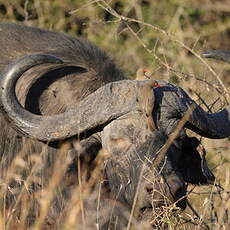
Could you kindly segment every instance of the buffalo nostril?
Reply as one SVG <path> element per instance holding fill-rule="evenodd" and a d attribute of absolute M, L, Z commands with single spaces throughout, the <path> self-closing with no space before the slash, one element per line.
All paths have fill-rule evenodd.
<path fill-rule="evenodd" d="M 149 185 L 145 187 L 145 189 L 148 194 L 152 194 L 153 192 L 153 185 Z"/>

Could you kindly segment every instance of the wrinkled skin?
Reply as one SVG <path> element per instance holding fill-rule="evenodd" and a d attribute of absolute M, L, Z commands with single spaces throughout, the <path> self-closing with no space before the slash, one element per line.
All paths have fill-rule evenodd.
<path fill-rule="evenodd" d="M 96 164 L 94 161 L 98 152 L 102 148 L 110 155 L 104 162 L 105 166 L 102 170 L 103 175 L 101 191 L 99 224 L 102 229 L 114 228 L 121 229 L 127 226 L 134 200 L 137 204 L 133 217 L 140 222 L 154 215 L 154 209 L 166 205 L 170 205 L 174 203 L 183 210 L 186 206 L 186 183 L 201 184 L 213 183 L 214 179 L 206 164 L 204 151 L 198 139 L 187 137 L 184 126 L 180 131 L 178 136 L 169 147 L 160 161 L 156 164 L 158 153 L 165 144 L 188 108 L 187 105 L 192 102 L 182 89 L 166 82 L 158 82 L 164 87 L 158 88 L 150 88 L 147 82 L 128 81 L 110 58 L 96 47 L 84 41 L 73 38 L 63 34 L 9 24 L 0 24 L 0 43 L 1 63 L 0 68 L 2 72 L 5 66 L 20 57 L 30 54 L 45 52 L 63 59 L 64 64 L 48 64 L 35 66 L 25 73 L 17 82 L 16 92 L 20 102 L 26 109 L 35 114 L 48 115 L 58 114 L 67 111 L 84 102 L 90 102 L 89 110 L 92 117 L 86 121 L 94 120 L 98 117 L 107 117 L 106 109 L 113 112 L 114 116 L 95 127 L 80 134 L 81 154 L 81 164 L 88 166 L 88 180 Z M 47 185 L 42 178 L 49 178 L 61 143 L 57 140 L 47 143 L 25 137 L 23 132 L 16 132 L 13 128 L 13 121 L 9 124 L 6 115 L 1 114 L 0 123 L 2 130 L 0 134 L 1 170 L 1 176 L 4 181 L 6 170 L 19 152 L 23 152 L 23 157 L 28 163 L 29 167 L 23 171 L 25 178 L 29 175 L 32 163 L 30 156 L 34 154 L 46 153 L 43 157 L 43 165 L 39 173 L 41 184 Z M 77 135 L 69 139 L 71 156 L 71 160 L 61 185 L 62 189 L 53 202 L 52 210 L 47 218 L 47 223 L 55 224 L 56 219 L 64 209 L 72 190 L 77 183 L 77 166 L 79 150 L 74 147 Z M 85 202 L 85 215 L 91 220 L 96 213 L 99 182 Z M 14 202 L 13 198 L 7 193 L 7 203 L 10 207 Z M 37 191 L 42 188 L 39 184 L 30 189 Z M 31 213 L 30 220 L 31 224 L 35 214 Z M 136 202 L 135 197 L 138 187 L 139 191 Z M 13 188 L 18 184 L 12 183 Z M 26 151 L 22 150 L 26 145 Z M 118 115 L 114 113 L 121 111 Z M 190 164 L 191 160 L 195 164 Z"/>
<path fill-rule="evenodd" d="M 146 215 L 150 220 L 154 213 L 153 209 L 166 204 L 170 205 L 176 202 L 176 206 L 185 209 L 186 205 L 186 183 L 201 184 L 213 183 L 214 177 L 210 170 L 202 166 L 202 160 L 206 164 L 204 156 L 204 150 L 197 138 L 189 138 L 182 132 L 180 137 L 176 139 L 167 152 L 167 158 L 164 158 L 157 169 L 153 169 L 152 164 L 156 156 L 156 152 L 166 143 L 167 136 L 158 131 L 152 133 L 147 127 L 145 121 L 144 123 L 139 114 L 133 114 L 129 116 L 125 116 L 120 119 L 113 122 L 104 129 L 102 133 L 102 143 L 107 143 L 102 146 L 112 154 L 111 158 L 107 161 L 106 168 L 106 173 L 112 197 L 120 203 L 125 204 L 126 209 L 131 210 L 138 185 L 139 182 L 139 191 L 137 207 L 138 211 L 135 217 L 140 221 L 146 219 Z M 110 222 L 110 226 L 116 223 L 117 214 L 122 220 L 120 228 L 127 226 L 129 220 L 124 218 L 123 214 L 115 209 L 114 214 L 114 219 Z M 142 127 L 138 131 L 137 127 Z M 121 208 L 118 204 L 118 210 Z"/>

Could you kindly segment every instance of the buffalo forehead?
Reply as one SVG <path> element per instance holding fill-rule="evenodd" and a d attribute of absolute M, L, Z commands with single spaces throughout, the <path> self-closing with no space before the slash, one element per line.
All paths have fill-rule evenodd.
<path fill-rule="evenodd" d="M 145 117 L 140 113 L 138 112 L 132 112 L 129 114 L 127 114 L 113 121 L 108 125 L 105 127 L 101 135 L 102 137 L 102 144 L 103 148 L 104 148 L 110 152 L 112 152 L 116 149 L 122 151 L 122 152 L 129 148 L 132 144 L 136 145 L 138 143 L 145 142 L 148 136 L 151 135 L 151 131 L 148 128 Z"/>

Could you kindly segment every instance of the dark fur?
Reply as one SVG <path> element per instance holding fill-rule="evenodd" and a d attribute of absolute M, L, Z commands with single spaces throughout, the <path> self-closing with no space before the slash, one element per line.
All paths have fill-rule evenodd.
<path fill-rule="evenodd" d="M 62 59 L 70 65 L 56 68 L 53 65 L 52 67 L 34 68 L 30 73 L 25 75 L 20 81 L 18 86 L 22 95 L 19 97 L 24 98 L 30 81 L 34 80 L 35 75 L 46 73 L 43 79 L 33 85 L 33 89 L 30 89 L 29 96 L 33 98 L 33 105 L 27 98 L 27 109 L 31 110 L 35 110 L 34 105 L 36 99 L 40 101 L 40 109 L 45 114 L 57 112 L 60 112 L 70 107 L 78 101 L 103 85 L 109 82 L 125 79 L 122 72 L 117 68 L 109 56 L 97 47 L 84 40 L 74 38 L 61 33 L 60 33 L 12 24 L 0 24 L 0 44 L 4 44 L 0 47 L 1 58 L 0 63 L 0 72 L 7 64 L 20 57 L 34 53 L 45 53 L 54 55 Z M 31 91 L 36 88 L 36 92 Z M 27 81 L 27 85 L 23 83 Z M 65 96 L 66 100 L 62 100 Z"/>
<path fill-rule="evenodd" d="M 9 63 L 22 56 L 34 53 L 45 53 L 54 55 L 69 63 L 62 66 L 47 65 L 36 67 L 24 74 L 17 85 L 17 94 L 21 102 L 26 108 L 34 113 L 48 115 L 62 112 L 77 104 L 80 100 L 108 82 L 118 81 L 125 78 L 121 71 L 117 68 L 111 59 L 102 51 L 95 46 L 84 40 L 80 40 L 63 34 L 35 28 L 30 28 L 13 24 L 0 24 L 0 72 Z M 127 218 L 122 214 L 121 209 L 130 212 L 136 188 L 139 178 L 142 161 L 133 156 L 128 159 L 118 151 L 119 162 L 114 158 L 108 160 L 105 170 L 102 192 L 105 199 L 101 202 L 106 207 L 110 207 L 111 198 L 119 203 L 117 210 L 115 207 L 113 215 L 108 214 L 100 217 L 101 224 L 104 225 L 104 229 L 115 223 L 118 215 L 123 221 L 118 222 L 125 227 L 127 223 Z M 53 147 L 43 143 L 26 139 L 14 131 L 0 114 L 0 121 L 1 131 L 0 135 L 1 171 L 1 177 L 6 180 L 6 173 L 16 156 L 22 157 L 27 163 L 27 167 L 22 170 L 23 180 L 27 178 L 33 165 L 31 158 L 34 154 L 39 156 L 43 151 L 42 158 L 43 163 L 41 169 L 38 173 L 41 183 L 34 184 L 32 190 L 38 191 L 41 187 L 46 185 L 53 168 L 53 163 L 57 157 L 58 145 Z M 190 139 L 186 136 L 177 139 L 168 151 L 168 159 L 162 170 L 162 174 L 166 184 L 175 177 L 180 179 L 184 184 L 184 181 L 198 184 L 208 182 L 201 169 L 201 159 L 196 147 L 190 148 Z M 56 219 L 65 208 L 72 185 L 76 184 L 77 179 L 76 161 L 77 163 L 77 151 L 72 148 L 72 161 L 69 165 L 63 185 L 62 191 L 58 193 L 53 205 L 54 215 L 51 211 L 48 222 L 55 225 Z M 88 165 L 91 172 L 95 166 L 94 161 L 98 151 L 101 147 L 101 140 L 94 136 L 80 142 L 84 153 L 80 158 L 84 165 Z M 165 142 L 167 137 L 164 133 L 156 132 L 153 141 L 149 140 L 142 145 L 138 150 L 141 156 L 145 158 L 147 149 L 152 146 L 152 153 L 157 151 Z M 196 159 L 197 168 L 187 168 L 183 165 L 185 156 L 193 158 L 194 155 Z M 144 185 L 143 189 L 144 199 L 143 212 L 145 216 L 145 209 L 151 202 L 149 192 Z M 6 191 L 7 203 L 9 207 L 15 203 L 13 197 L 18 197 Z M 88 210 L 89 219 L 96 206 L 87 201 L 86 207 L 90 207 Z M 32 223 L 37 214 L 35 203 L 30 216 L 30 222 Z M 13 187 L 21 186 L 13 179 L 8 184 Z M 184 187 L 176 199 L 179 199 L 186 194 Z M 185 198 L 178 203 L 180 207 L 185 208 Z M 147 169 L 146 174 L 153 176 L 152 171 L 150 175 Z M 97 185 L 92 195 L 97 192 Z M 89 171 L 87 178 L 91 178 Z M 43 74 L 42 78 L 36 79 Z M 171 193 L 169 188 L 167 194 Z M 127 184 L 131 180 L 132 184 Z M 119 190 L 121 185 L 124 186 Z M 152 158 L 155 156 L 147 156 Z M 189 163 L 189 159 L 185 164 Z"/>

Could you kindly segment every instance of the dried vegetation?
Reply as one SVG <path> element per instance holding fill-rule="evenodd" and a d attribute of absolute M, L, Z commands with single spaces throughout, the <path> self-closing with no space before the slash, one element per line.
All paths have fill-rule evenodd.
<path fill-rule="evenodd" d="M 217 111 L 230 102 L 229 88 L 230 84 L 230 65 L 202 59 L 199 55 L 204 51 L 211 49 L 230 49 L 230 0 L 192 0 L 163 0 L 159 1 L 143 0 L 133 0 L 129 1 L 121 0 L 43 0 L 0 0 L 0 13 L 1 21 L 11 21 L 65 32 L 72 35 L 84 37 L 95 43 L 112 55 L 130 78 L 135 78 L 137 68 L 148 68 L 156 79 L 163 79 L 180 85 L 188 92 L 192 98 L 206 109 L 213 112 Z M 36 152 L 28 156 L 27 152 L 30 147 L 25 142 L 23 147 L 12 160 L 7 170 L 1 169 L 0 186 L 0 229 L 72 229 L 100 229 L 97 224 L 98 212 L 106 212 L 98 207 L 91 217 L 91 223 L 85 221 L 84 208 L 84 200 L 97 196 L 100 202 L 100 185 L 101 171 L 106 154 L 102 152 L 98 155 L 94 167 L 89 170 L 83 163 L 78 162 L 78 178 L 65 178 L 65 172 L 68 168 L 71 160 L 71 154 L 68 150 L 68 144 L 64 143 L 60 149 L 60 153 L 53 158 L 54 163 L 50 169 L 52 175 L 48 178 L 42 177 L 45 159 L 48 157 L 46 151 Z M 164 208 L 158 216 L 159 221 L 157 229 L 162 229 L 166 226 L 170 229 L 206 229 L 229 229 L 230 223 L 230 146 L 229 139 L 221 140 L 215 140 L 201 139 L 207 151 L 207 157 L 216 177 L 216 186 L 197 186 L 189 185 L 188 190 L 189 205 L 185 211 L 175 216 L 172 207 Z M 63 204 L 64 200 L 55 200 L 54 197 L 67 185 L 72 188 L 67 204 Z M 52 202 L 57 202 L 60 208 L 65 207 L 59 217 L 52 218 Z M 138 221 L 133 220 L 128 229 L 148 229 L 149 223 L 138 225 Z M 97 193 L 92 193 L 92 188 L 97 187 Z M 80 146 L 76 143 L 75 147 L 79 150 Z M 47 226 L 47 215 L 50 219 Z M 91 176 L 89 181 L 89 172 Z"/>

